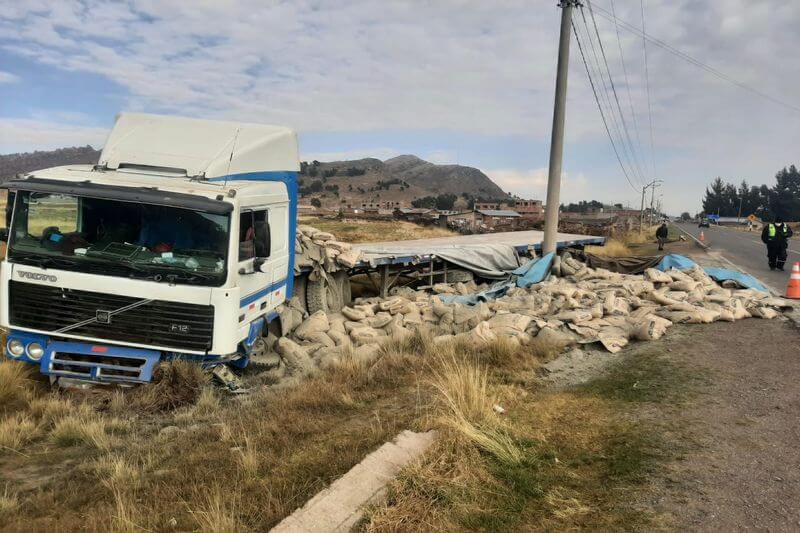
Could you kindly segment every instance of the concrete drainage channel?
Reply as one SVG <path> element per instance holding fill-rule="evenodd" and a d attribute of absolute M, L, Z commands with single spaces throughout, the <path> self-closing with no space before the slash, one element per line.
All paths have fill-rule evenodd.
<path fill-rule="evenodd" d="M 284 533 L 316 532 L 318 533 L 351 531 L 362 518 L 365 506 L 379 501 L 385 495 L 387 483 L 396 476 L 400 469 L 417 459 L 429 448 L 436 438 L 436 432 L 416 433 L 407 430 L 401 433 L 391 442 L 385 444 L 370 454 L 350 471 L 323 490 L 270 531 Z"/>

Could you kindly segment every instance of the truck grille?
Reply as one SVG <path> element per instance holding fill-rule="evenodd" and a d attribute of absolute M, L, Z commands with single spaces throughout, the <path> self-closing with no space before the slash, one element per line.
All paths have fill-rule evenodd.
<path fill-rule="evenodd" d="M 64 332 L 68 334 L 107 340 L 168 347 L 178 350 L 207 351 L 212 346 L 214 309 L 210 306 L 157 300 L 145 304 L 112 316 L 109 323 L 92 322 Z M 113 311 L 142 300 L 137 298 L 13 281 L 9 281 L 9 317 L 12 326 L 52 332 L 96 317 L 99 311 Z"/>

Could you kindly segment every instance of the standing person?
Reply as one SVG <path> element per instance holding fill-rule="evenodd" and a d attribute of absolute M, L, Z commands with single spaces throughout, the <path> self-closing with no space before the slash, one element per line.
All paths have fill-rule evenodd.
<path fill-rule="evenodd" d="M 662 223 L 662 224 L 656 231 L 656 236 L 658 244 L 658 250 L 663 252 L 665 242 L 666 242 L 668 235 L 668 228 L 666 223 Z"/>
<path fill-rule="evenodd" d="M 788 241 L 793 234 L 791 228 L 783 222 L 782 218 L 776 217 L 774 223 L 767 224 L 762 231 L 761 239 L 767 246 L 768 263 L 771 271 L 777 269 L 783 271 L 787 256 Z"/>

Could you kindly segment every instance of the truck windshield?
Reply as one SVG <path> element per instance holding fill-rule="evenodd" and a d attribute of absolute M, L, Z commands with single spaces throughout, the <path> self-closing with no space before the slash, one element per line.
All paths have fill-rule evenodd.
<path fill-rule="evenodd" d="M 63 194 L 19 191 L 16 196 L 9 246 L 8 257 L 14 262 L 44 267 L 183 284 L 218 286 L 225 282 L 230 217 L 179 208 L 76 196 Z"/>

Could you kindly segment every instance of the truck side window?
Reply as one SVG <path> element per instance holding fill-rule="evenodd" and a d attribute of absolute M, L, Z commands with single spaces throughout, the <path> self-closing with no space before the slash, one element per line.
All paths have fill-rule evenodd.
<path fill-rule="evenodd" d="M 270 230 L 268 212 L 264 210 L 253 212 L 254 219 L 255 237 L 255 251 L 256 257 L 262 258 L 266 258 L 270 256 Z"/>
<path fill-rule="evenodd" d="M 255 257 L 255 230 L 253 222 L 253 212 L 249 211 L 240 213 L 239 246 L 239 261 L 244 261 Z"/>
<path fill-rule="evenodd" d="M 244 261 L 255 257 L 264 258 L 269 257 L 270 253 L 270 232 L 268 214 L 266 210 L 241 212 L 240 219 L 239 254 L 239 261 Z"/>

